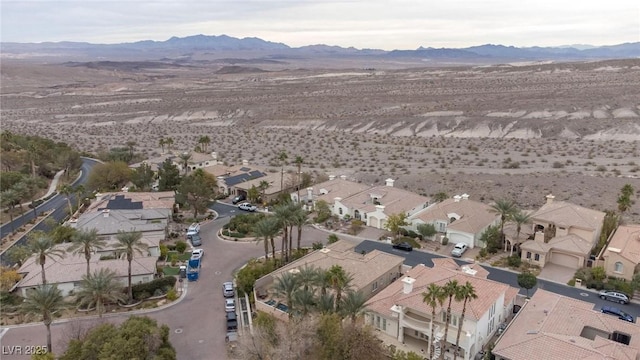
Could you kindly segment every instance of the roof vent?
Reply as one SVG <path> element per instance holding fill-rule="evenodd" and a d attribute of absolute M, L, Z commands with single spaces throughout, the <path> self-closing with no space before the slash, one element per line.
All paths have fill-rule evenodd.
<path fill-rule="evenodd" d="M 526 334 L 531 335 L 539 334 L 538 333 L 538 331 L 536 330 L 528 330 Z"/>
<path fill-rule="evenodd" d="M 323 249 L 318 250 L 322 253 L 326 254 L 330 252 L 330 249 L 328 248 L 321 248 Z"/>

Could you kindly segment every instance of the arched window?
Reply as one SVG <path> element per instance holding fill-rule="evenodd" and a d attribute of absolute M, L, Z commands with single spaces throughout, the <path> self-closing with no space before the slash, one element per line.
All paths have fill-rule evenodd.
<path fill-rule="evenodd" d="M 620 262 L 616 262 L 614 266 L 614 272 L 619 273 L 623 273 L 623 264 Z"/>

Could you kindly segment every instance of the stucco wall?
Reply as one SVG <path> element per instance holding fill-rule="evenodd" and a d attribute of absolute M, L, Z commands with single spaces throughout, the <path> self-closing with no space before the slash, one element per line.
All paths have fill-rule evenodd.
<path fill-rule="evenodd" d="M 604 255 L 604 267 L 607 275 L 625 279 L 631 281 L 633 277 L 635 266 L 635 264 L 616 253 L 608 251 L 606 251 Z M 621 262 L 623 265 L 623 272 L 621 273 L 615 272 L 615 266 L 616 262 Z"/>

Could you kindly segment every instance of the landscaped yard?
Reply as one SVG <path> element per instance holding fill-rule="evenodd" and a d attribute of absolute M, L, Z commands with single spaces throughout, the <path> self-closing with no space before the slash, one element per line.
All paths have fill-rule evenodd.
<path fill-rule="evenodd" d="M 191 253 L 190 252 L 186 252 L 182 254 L 177 253 L 179 252 L 173 251 L 169 251 L 167 254 L 167 259 L 171 259 L 174 258 L 178 261 L 186 261 L 190 259 Z"/>
<path fill-rule="evenodd" d="M 164 267 L 163 268 L 163 274 L 166 276 L 171 276 L 178 275 L 180 270 L 179 267 L 174 267 L 166 266 Z"/>

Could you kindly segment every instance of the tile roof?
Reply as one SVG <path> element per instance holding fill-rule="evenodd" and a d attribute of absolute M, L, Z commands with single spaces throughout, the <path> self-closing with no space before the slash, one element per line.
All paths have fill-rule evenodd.
<path fill-rule="evenodd" d="M 371 188 L 371 186 L 364 184 L 338 178 L 313 185 L 313 194 L 316 200 L 322 200 L 330 204 L 334 204 L 334 198 L 338 197 L 342 199 L 348 198 L 365 190 Z M 306 194 L 301 192 L 301 196 Z"/>
<path fill-rule="evenodd" d="M 593 304 L 583 301 L 569 298 L 546 291 L 539 288 L 529 301 L 524 305 L 499 339 L 492 352 L 496 355 L 511 360 L 546 359 L 623 359 L 636 360 L 640 359 L 640 325 L 620 320 L 613 316 L 601 313 L 593 310 Z M 621 344 L 600 336 L 596 336 L 592 339 L 581 335 L 589 329 L 594 329 L 603 336 L 617 331 L 632 335 L 629 345 Z"/>
<path fill-rule="evenodd" d="M 86 260 L 83 255 L 78 255 L 69 253 L 65 253 L 62 258 L 47 258 L 45 264 L 45 270 L 46 278 L 48 283 L 64 283 L 81 281 L 82 276 L 86 275 Z M 32 256 L 21 266 L 18 272 L 24 275 L 23 279 L 19 282 L 18 287 L 30 287 L 42 284 L 41 266 L 37 262 L 35 256 Z M 128 277 L 128 263 L 126 259 L 101 260 L 99 255 L 93 254 L 90 263 L 91 272 L 104 268 L 110 269 L 116 273 L 118 277 Z M 143 275 L 147 274 L 152 275 L 156 273 L 156 267 L 157 257 L 134 257 L 132 263 L 132 275 Z M 65 250 L 72 244 L 67 243 L 56 245 L 56 248 Z"/>
<path fill-rule="evenodd" d="M 277 193 L 281 191 L 281 177 L 280 173 L 263 173 L 264 175 L 259 178 L 255 178 L 236 184 L 235 187 L 239 189 L 248 190 L 254 186 L 257 188 L 259 188 L 261 182 L 266 181 L 269 185 L 264 192 L 268 195 Z M 287 174 L 285 174 L 284 181 L 284 186 L 287 187 Z"/>
<path fill-rule="evenodd" d="M 498 220 L 500 215 L 492 212 L 490 206 L 473 200 L 463 199 L 457 201 L 453 198 L 450 198 L 435 204 L 425 209 L 412 217 L 412 219 L 419 219 L 426 223 L 431 223 L 435 221 L 445 221 L 448 223 L 450 219 L 449 215 L 455 213 L 461 217 L 448 225 L 448 229 L 461 231 L 473 234 L 477 233 Z"/>
<path fill-rule="evenodd" d="M 566 202 L 560 201 L 553 201 L 550 203 L 546 203 L 532 215 L 532 220 L 539 220 L 563 226 L 573 226 L 590 230 L 596 230 L 601 226 L 605 216 L 605 212 L 590 209 Z"/>
<path fill-rule="evenodd" d="M 241 183 L 256 179 L 262 178 L 266 176 L 267 174 L 263 172 L 256 170 L 250 170 L 252 171 L 239 173 L 239 174 L 227 177 L 223 180 L 227 186 L 234 186 Z"/>
<path fill-rule="evenodd" d="M 342 203 L 350 208 L 356 209 L 362 212 L 368 212 L 375 211 L 375 204 L 373 204 L 373 198 L 375 197 L 381 205 L 385 206 L 384 212 L 388 214 L 405 213 L 417 207 L 429 202 L 430 198 L 425 197 L 409 191 L 391 186 L 381 185 L 372 187 L 343 199 Z"/>
<path fill-rule="evenodd" d="M 405 273 L 404 275 L 415 279 L 411 293 L 403 294 L 403 281 L 395 281 L 373 297 L 366 303 L 366 308 L 387 316 L 392 316 L 390 308 L 394 305 L 401 305 L 425 313 L 431 313 L 431 308 L 423 302 L 423 293 L 432 282 L 443 287 L 449 280 L 457 280 L 459 284 L 464 284 L 468 281 L 472 284 L 478 297 L 469 301 L 467 305 L 466 317 L 478 321 L 501 296 L 505 296 L 505 304 L 514 298 L 518 290 L 507 285 L 480 277 L 467 274 L 461 271 L 450 269 L 448 262 L 440 263 L 434 262 L 434 268 L 430 268 L 420 264 Z M 451 302 L 452 313 L 461 314 L 463 306 L 461 302 Z M 435 309 L 438 313 L 443 309 L 439 307 Z M 506 295 L 514 297 L 509 299 Z M 445 302 L 444 307 L 448 306 Z"/>
<path fill-rule="evenodd" d="M 140 210 L 107 210 L 100 212 L 94 212 L 82 214 L 75 223 L 76 228 L 81 229 L 97 229 L 99 235 L 115 234 L 119 231 L 139 231 L 143 232 L 156 231 L 164 231 L 171 215 L 172 210 L 168 209 L 142 209 Z"/>
<path fill-rule="evenodd" d="M 397 268 L 402 265 L 404 258 L 402 257 L 375 250 L 363 255 L 354 251 L 355 245 L 346 241 L 341 240 L 329 245 L 324 249 L 314 251 L 295 261 L 269 274 L 274 277 L 292 269 L 310 266 L 327 270 L 334 265 L 339 265 L 347 272 L 353 276 L 353 283 L 357 290 L 359 285 L 367 285 L 376 279 L 387 273 L 392 269 Z"/>
<path fill-rule="evenodd" d="M 581 237 L 574 234 L 569 234 L 564 236 L 558 236 L 551 239 L 548 244 L 552 250 L 557 249 L 585 256 L 589 254 L 594 244 L 590 241 L 586 240 Z"/>
<path fill-rule="evenodd" d="M 540 253 L 547 253 L 551 248 L 548 243 L 544 243 L 540 241 L 531 240 L 527 240 L 520 245 L 521 250 L 526 250 L 535 252 Z"/>
<path fill-rule="evenodd" d="M 607 253 L 616 253 L 620 256 L 630 261 L 635 264 L 640 264 L 640 225 L 635 224 L 633 225 L 621 225 L 617 228 L 608 245 L 604 256 L 607 256 Z"/>
<path fill-rule="evenodd" d="M 97 199 L 91 204 L 85 213 L 101 211 L 103 209 L 131 209 L 130 203 L 140 203 L 142 207 L 136 207 L 136 209 L 173 209 L 175 202 L 175 193 L 172 191 L 168 191 L 164 192 L 114 192 L 99 194 Z M 125 205 L 123 208 L 118 205 Z"/>

